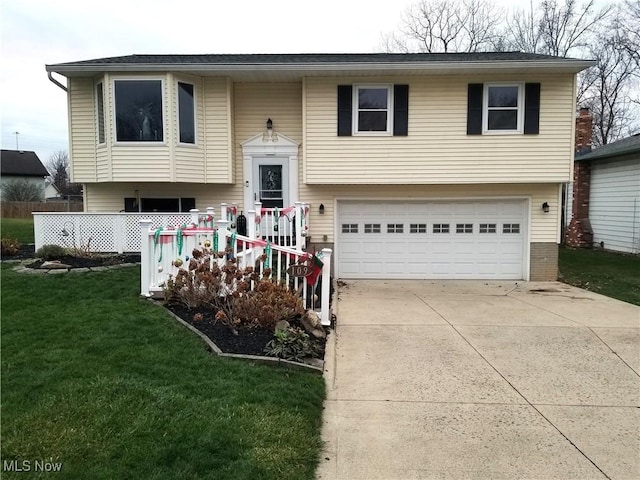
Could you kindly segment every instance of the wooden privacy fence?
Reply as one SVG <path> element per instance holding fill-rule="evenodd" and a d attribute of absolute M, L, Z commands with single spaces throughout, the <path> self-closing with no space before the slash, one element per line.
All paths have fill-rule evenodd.
<path fill-rule="evenodd" d="M 1 201 L 1 216 L 4 218 L 32 218 L 32 212 L 83 212 L 83 206 L 82 202 L 69 202 L 65 201 L 43 202 L 27 202 Z"/>

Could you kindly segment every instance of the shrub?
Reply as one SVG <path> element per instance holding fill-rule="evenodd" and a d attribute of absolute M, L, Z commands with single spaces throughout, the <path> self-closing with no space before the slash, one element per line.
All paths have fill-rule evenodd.
<path fill-rule="evenodd" d="M 48 244 L 43 246 L 36 251 L 36 257 L 40 258 L 44 260 L 53 260 L 58 259 L 68 254 L 67 250 L 59 245 Z"/>
<path fill-rule="evenodd" d="M 281 330 L 277 330 L 274 334 L 274 339 L 267 344 L 264 351 L 266 355 L 294 361 L 300 361 L 305 358 L 318 356 L 317 348 L 305 331 L 299 328 L 293 327 Z"/>
<path fill-rule="evenodd" d="M 238 268 L 235 259 L 227 260 L 223 266 L 218 265 L 217 260 L 223 252 L 213 252 L 210 248 L 194 249 L 187 267 L 181 267 L 175 277 L 166 282 L 164 290 L 165 300 L 170 304 L 177 304 L 189 309 L 207 308 L 215 310 L 216 314 L 213 321 L 225 324 L 233 329 L 237 326 L 259 326 L 273 328 L 278 321 L 291 319 L 305 312 L 300 297 L 286 286 L 268 278 L 265 271 L 262 276 L 252 267 L 242 269 Z"/>
<path fill-rule="evenodd" d="M 289 320 L 303 314 L 304 310 L 301 298 L 284 284 L 264 278 L 259 281 L 251 292 L 236 299 L 234 309 L 235 316 L 240 322 L 270 328 L 275 328 L 276 323 L 282 320 Z"/>
<path fill-rule="evenodd" d="M 1 238 L 1 256 L 10 255 L 8 256 L 14 255 L 17 253 L 21 245 L 16 239 L 8 238 Z"/>

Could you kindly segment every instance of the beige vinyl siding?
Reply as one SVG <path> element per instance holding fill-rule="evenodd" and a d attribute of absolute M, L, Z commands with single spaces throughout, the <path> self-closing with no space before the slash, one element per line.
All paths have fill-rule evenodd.
<path fill-rule="evenodd" d="M 301 185 L 301 200 L 311 203 L 310 230 L 311 242 L 324 242 L 324 235 L 327 235 L 327 242 L 335 242 L 335 237 L 333 231 L 336 199 L 409 200 L 450 199 L 510 197 L 531 197 L 531 242 L 557 242 L 557 231 L 559 215 L 558 196 L 559 184 L 541 184 L 537 185 L 523 184 L 515 185 L 493 184 L 491 185 L 431 185 L 427 186 L 411 185 L 335 185 L 329 186 Z M 550 204 L 550 212 L 545 214 L 540 206 L 545 202 Z M 317 209 L 321 203 L 325 206 L 325 215 L 320 215 Z"/>
<path fill-rule="evenodd" d="M 94 96 L 94 82 L 92 78 L 68 78 L 68 104 L 70 124 L 70 132 L 71 181 L 79 183 L 96 181 L 96 154 L 95 150 L 97 130 L 96 132 Z"/>
<path fill-rule="evenodd" d="M 283 134 L 297 142 L 302 142 L 302 83 L 235 83 L 234 88 L 233 104 L 234 108 L 234 131 L 235 135 L 234 150 L 236 178 L 243 179 L 242 147 L 241 143 L 257 134 L 266 132 L 266 122 L 270 117 L 273 122 L 274 132 Z M 242 186 L 238 187 L 238 197 L 233 199 L 242 204 Z M 301 144 L 298 154 L 300 158 L 303 149 Z"/>
<path fill-rule="evenodd" d="M 305 136 L 306 140 L 305 181 L 312 184 L 404 184 L 409 183 L 424 184 L 561 182 L 568 181 L 571 167 L 572 135 L 574 108 L 573 80 L 571 75 L 526 77 L 526 82 L 541 82 L 540 135 L 467 135 L 467 84 L 472 83 L 505 82 L 523 82 L 523 77 L 487 76 L 483 77 L 445 76 L 371 79 L 361 78 L 307 78 L 305 82 Z M 371 136 L 355 135 L 348 137 L 337 137 L 337 84 L 369 84 L 373 83 L 388 84 L 409 83 L 409 136 Z"/>
<path fill-rule="evenodd" d="M 117 212 L 124 209 L 124 197 L 135 197 L 137 190 L 140 198 L 159 197 L 196 197 L 196 208 L 204 211 L 208 207 L 214 207 L 218 215 L 221 202 L 228 202 L 233 195 L 233 185 L 213 185 L 186 183 L 139 183 L 93 183 L 84 185 L 85 199 L 85 212 Z"/>
<path fill-rule="evenodd" d="M 233 166 L 231 140 L 231 120 L 230 116 L 231 110 L 231 84 L 224 78 L 205 77 L 202 82 L 203 88 L 203 121 L 201 121 L 203 136 L 200 141 L 204 144 L 206 160 L 205 174 L 207 183 L 233 183 Z"/>

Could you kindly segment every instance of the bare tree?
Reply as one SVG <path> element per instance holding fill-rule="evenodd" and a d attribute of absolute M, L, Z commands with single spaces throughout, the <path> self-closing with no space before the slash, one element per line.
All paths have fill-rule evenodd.
<path fill-rule="evenodd" d="M 528 9 L 515 10 L 507 20 L 505 31 L 506 40 L 511 47 L 520 51 L 565 57 L 577 50 L 582 50 L 590 44 L 599 27 L 604 24 L 613 11 L 614 6 L 608 5 L 598 10 L 595 9 L 594 0 L 589 0 L 582 4 L 577 3 L 576 0 L 566 0 L 561 4 L 556 0 L 543 0 L 540 4 L 535 6 L 532 0 Z"/>
<path fill-rule="evenodd" d="M 81 184 L 70 183 L 69 164 L 69 158 L 67 152 L 61 149 L 50 156 L 47 166 L 50 176 L 52 182 L 60 193 L 65 196 L 72 195 L 79 195 L 81 191 Z"/>
<path fill-rule="evenodd" d="M 498 40 L 497 28 L 501 20 L 501 11 L 488 0 L 463 0 L 459 2 L 455 2 L 444 0 L 422 0 L 408 8 L 402 19 L 399 34 L 388 34 L 382 36 L 382 48 L 389 52 L 421 52 L 425 53 L 448 52 L 472 52 L 489 50 Z"/>
<path fill-rule="evenodd" d="M 640 76 L 640 0 L 625 0 L 618 12 L 615 19 L 616 26 L 617 40 L 621 47 L 625 49 L 634 62 L 637 68 L 634 74 L 636 76 Z"/>
<path fill-rule="evenodd" d="M 504 33 L 505 41 L 511 50 L 526 52 L 539 52 L 541 49 L 542 41 L 540 28 L 540 19 L 537 11 L 534 7 L 533 0 L 531 0 L 529 6 L 528 10 L 521 9 L 514 12 L 507 19 Z"/>
<path fill-rule="evenodd" d="M 611 38 L 601 38 L 594 45 L 591 50 L 593 57 L 597 59 L 597 65 L 585 73 L 584 77 L 587 81 L 588 86 L 585 90 L 581 104 L 590 108 L 594 121 L 593 142 L 595 146 L 605 145 L 629 134 L 638 126 L 634 121 L 631 92 L 636 65 L 631 55 L 616 42 L 615 37 Z"/>
<path fill-rule="evenodd" d="M 16 179 L 5 183 L 2 187 L 2 200 L 7 201 L 20 201 L 25 202 L 42 201 L 44 196 L 43 185 L 39 185 L 33 182 L 31 182 L 25 179 Z M 41 178 L 39 182 L 43 182 Z"/>

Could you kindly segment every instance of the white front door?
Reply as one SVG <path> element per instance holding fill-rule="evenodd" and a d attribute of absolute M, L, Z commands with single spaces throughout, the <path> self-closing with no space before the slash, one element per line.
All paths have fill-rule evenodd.
<path fill-rule="evenodd" d="M 298 199 L 298 155 L 299 143 L 279 133 L 275 134 L 271 137 L 266 137 L 262 134 L 258 134 L 242 143 L 243 159 L 244 207 L 245 211 L 253 210 L 256 201 L 260 201 L 265 208 L 286 207 L 294 204 Z"/>
<path fill-rule="evenodd" d="M 290 201 L 289 182 L 289 163 L 288 158 L 258 157 L 254 159 L 253 166 L 253 199 L 262 203 L 262 206 L 266 208 L 282 208 L 288 206 Z"/>

